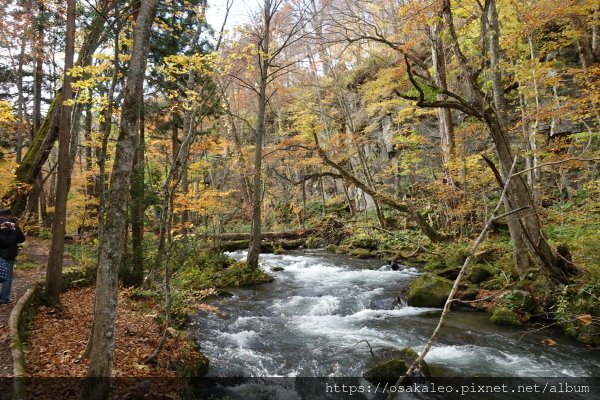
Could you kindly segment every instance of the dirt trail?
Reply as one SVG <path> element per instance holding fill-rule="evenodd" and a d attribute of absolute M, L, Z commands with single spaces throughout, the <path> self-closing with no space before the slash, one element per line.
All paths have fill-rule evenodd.
<path fill-rule="evenodd" d="M 18 300 L 34 282 L 44 278 L 46 266 L 48 258 L 50 244 L 49 240 L 32 237 L 28 237 L 21 250 L 16 262 L 11 297 L 15 300 L 14 304 L 0 305 L 0 377 L 4 377 L 12 375 L 13 371 L 13 362 L 9 345 L 10 345 L 8 322 L 11 310 Z M 26 262 L 28 266 L 36 266 L 25 270 L 19 268 L 19 264 L 24 265 Z M 69 260 L 70 261 L 64 264 L 69 264 L 73 261 Z"/>

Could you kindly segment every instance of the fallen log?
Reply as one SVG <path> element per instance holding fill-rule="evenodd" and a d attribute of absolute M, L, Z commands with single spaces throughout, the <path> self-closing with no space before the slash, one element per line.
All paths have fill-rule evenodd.
<path fill-rule="evenodd" d="M 308 229 L 306 230 L 295 230 L 280 232 L 263 232 L 261 236 L 262 240 L 269 239 L 298 239 L 305 238 L 316 233 L 315 229 Z M 234 241 L 241 240 L 250 240 L 251 233 L 224 233 L 215 237 L 215 239 L 220 240 Z"/>

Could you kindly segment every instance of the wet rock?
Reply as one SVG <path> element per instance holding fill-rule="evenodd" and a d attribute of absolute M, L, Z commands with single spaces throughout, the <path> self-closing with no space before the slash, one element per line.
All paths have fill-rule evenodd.
<path fill-rule="evenodd" d="M 278 272 L 286 270 L 282 267 L 280 266 L 273 266 L 275 267 L 271 267 L 270 270 L 274 272 Z"/>
<path fill-rule="evenodd" d="M 391 385 L 395 384 L 399 377 L 405 375 L 409 368 L 418 357 L 418 353 L 409 346 L 403 349 L 391 348 L 384 348 L 376 351 L 374 356 L 367 362 L 368 369 L 364 372 L 363 377 L 374 385 L 387 383 Z M 417 372 L 412 376 L 430 377 L 429 369 L 425 361 L 422 361 Z"/>
<path fill-rule="evenodd" d="M 452 288 L 452 282 L 448 280 L 433 274 L 424 274 L 412 282 L 407 291 L 407 299 L 408 305 L 416 307 L 442 307 L 445 303 L 449 295 Z"/>
<path fill-rule="evenodd" d="M 390 310 L 394 309 L 398 306 L 403 305 L 402 299 L 399 297 L 395 298 L 391 298 L 378 300 L 373 300 L 369 302 L 368 308 L 372 310 Z"/>

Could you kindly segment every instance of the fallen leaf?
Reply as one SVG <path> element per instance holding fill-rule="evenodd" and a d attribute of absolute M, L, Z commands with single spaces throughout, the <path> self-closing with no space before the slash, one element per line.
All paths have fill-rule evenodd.
<path fill-rule="evenodd" d="M 545 345 L 552 346 L 556 345 L 558 343 L 555 341 L 551 339 L 547 338 L 545 339 L 543 339 L 541 343 Z"/>
<path fill-rule="evenodd" d="M 583 325 L 586 326 L 592 324 L 593 320 L 592 316 L 589 314 L 583 314 L 585 315 L 580 315 L 575 318 Z"/>

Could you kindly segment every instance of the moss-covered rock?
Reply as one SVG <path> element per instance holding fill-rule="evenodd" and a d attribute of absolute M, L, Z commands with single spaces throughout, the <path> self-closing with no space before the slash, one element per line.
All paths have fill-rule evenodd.
<path fill-rule="evenodd" d="M 494 323 L 500 325 L 522 325 L 518 318 L 517 313 L 507 307 L 497 306 L 488 310 L 490 313 L 490 320 Z"/>
<path fill-rule="evenodd" d="M 471 266 L 466 277 L 468 281 L 474 284 L 479 284 L 491 278 L 493 275 L 492 271 L 488 267 L 481 265 L 475 265 Z"/>
<path fill-rule="evenodd" d="M 394 385 L 400 376 L 403 376 L 407 371 L 409 367 L 404 360 L 396 359 L 389 360 L 375 366 L 367 370 L 363 375 L 366 380 L 373 384 L 385 384 Z"/>
<path fill-rule="evenodd" d="M 338 246 L 334 244 L 329 244 L 331 245 L 326 246 L 325 249 L 326 250 L 333 253 L 337 253 L 338 251 Z"/>
<path fill-rule="evenodd" d="M 447 279 L 428 273 L 423 275 L 422 275 L 412 282 L 407 291 L 407 301 L 410 306 L 419 307 L 442 307 L 445 303 L 451 291 L 453 283 Z"/>
<path fill-rule="evenodd" d="M 418 359 L 418 354 L 412 347 L 407 347 L 402 349 L 392 348 L 385 348 L 376 352 L 374 357 L 367 363 L 368 369 L 364 372 L 363 377 L 370 382 L 374 384 L 382 383 L 383 384 L 387 383 L 393 385 L 401 375 L 405 375 L 408 369 Z M 430 373 L 429 368 L 426 362 L 422 361 L 419 366 L 419 370 L 414 376 L 420 376 L 429 377 Z"/>
<path fill-rule="evenodd" d="M 358 235 L 352 236 L 345 244 L 352 248 L 358 249 L 377 250 L 381 241 L 381 239 L 375 236 L 362 233 Z"/>
<path fill-rule="evenodd" d="M 201 290 L 211 288 L 239 287 L 271 282 L 273 281 L 273 277 L 262 270 L 249 268 L 245 262 L 234 262 L 225 268 L 220 268 L 213 266 L 197 267 L 199 266 L 187 266 L 179 270 L 174 277 L 174 286 L 185 289 L 194 290 Z"/>
<path fill-rule="evenodd" d="M 285 269 L 283 267 L 279 266 L 274 266 L 270 268 L 271 271 L 276 272 L 284 271 Z"/>
<path fill-rule="evenodd" d="M 237 240 L 233 241 L 225 241 L 220 243 L 219 245 L 219 249 L 223 251 L 234 251 L 247 249 L 249 246 L 249 240 Z"/>
<path fill-rule="evenodd" d="M 273 254 L 277 255 L 281 255 L 286 253 L 286 250 L 279 244 L 275 244 L 273 247 Z"/>
<path fill-rule="evenodd" d="M 372 258 L 374 257 L 374 253 L 370 250 L 362 248 L 354 248 L 349 251 L 349 255 L 355 258 L 360 259 L 365 259 Z"/>

